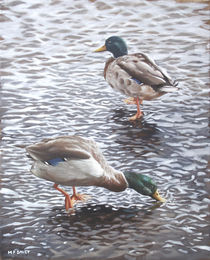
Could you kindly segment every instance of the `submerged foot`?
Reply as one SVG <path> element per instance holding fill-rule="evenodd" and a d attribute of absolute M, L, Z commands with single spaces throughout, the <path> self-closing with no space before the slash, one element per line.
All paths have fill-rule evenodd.
<path fill-rule="evenodd" d="M 139 113 L 137 113 L 133 116 L 129 118 L 130 121 L 134 121 L 142 117 L 143 117 L 143 112 Z"/>
<path fill-rule="evenodd" d="M 141 111 L 140 106 L 143 102 L 143 100 L 138 97 L 130 97 L 126 99 L 124 99 L 124 102 L 129 105 L 131 104 L 135 104 L 137 107 L 137 113 L 133 116 L 129 118 L 130 121 L 134 121 L 142 117 L 143 116 L 143 112 Z"/>
<path fill-rule="evenodd" d="M 65 207 L 66 211 L 69 211 L 69 209 L 73 208 L 75 203 L 77 202 L 73 199 L 71 199 L 70 195 L 65 195 Z"/>

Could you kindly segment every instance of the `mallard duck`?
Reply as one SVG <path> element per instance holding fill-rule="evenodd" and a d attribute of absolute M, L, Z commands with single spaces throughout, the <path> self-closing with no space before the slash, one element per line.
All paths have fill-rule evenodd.
<path fill-rule="evenodd" d="M 76 202 L 86 200 L 87 196 L 82 194 L 77 194 L 76 191 L 75 186 L 96 186 L 103 187 L 112 191 L 117 192 L 123 191 L 127 188 L 131 188 L 139 193 L 153 198 L 164 203 L 165 200 L 159 195 L 156 184 L 154 182 L 151 178 L 142 174 L 129 172 L 123 173 L 111 167 L 106 160 L 98 147 L 97 143 L 93 140 L 73 135 L 74 136 L 63 136 L 52 139 L 46 139 L 38 143 L 26 147 L 26 150 L 29 155 L 34 161 L 31 171 L 35 176 L 45 179 L 54 183 L 54 188 L 61 192 L 65 197 L 65 207 L 66 211 L 73 207 Z M 71 196 L 65 191 L 58 187 L 58 185 L 73 186 L 73 195 Z"/>
<path fill-rule="evenodd" d="M 110 57 L 106 62 L 104 70 L 104 77 L 111 87 L 116 90 L 130 97 L 130 98 L 123 100 L 128 104 L 137 104 L 137 113 L 129 119 L 131 120 L 135 120 L 143 116 L 143 114 L 140 108 L 140 104 L 142 104 L 144 100 L 151 100 L 169 92 L 173 92 L 177 90 L 176 83 L 171 80 L 168 75 L 164 72 L 157 66 L 153 60 L 146 55 L 142 53 L 128 54 L 127 47 L 125 41 L 121 38 L 117 36 L 112 36 L 105 41 L 105 45 L 95 50 L 97 52 L 108 51 L 112 53 L 114 57 Z"/>

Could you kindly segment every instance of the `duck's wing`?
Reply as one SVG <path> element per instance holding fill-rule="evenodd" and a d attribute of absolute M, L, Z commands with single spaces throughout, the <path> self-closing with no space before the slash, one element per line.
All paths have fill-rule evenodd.
<path fill-rule="evenodd" d="M 87 151 L 80 145 L 79 141 L 83 142 L 81 141 L 84 139 L 78 140 L 78 137 L 59 137 L 61 138 L 51 139 L 46 139 L 39 143 L 32 145 L 26 147 L 26 150 L 28 153 L 34 160 L 39 161 L 48 162 L 55 159 L 89 159 L 91 155 L 88 151 Z"/>
<path fill-rule="evenodd" d="M 141 83 L 154 87 L 172 86 L 174 86 L 173 82 L 172 81 L 169 76 L 165 73 L 157 66 L 153 60 L 146 55 L 142 53 L 135 53 L 137 54 L 126 55 L 121 57 L 116 60 L 117 65 L 123 70 L 127 72 L 132 79 L 136 80 L 137 83 L 141 84 Z"/>

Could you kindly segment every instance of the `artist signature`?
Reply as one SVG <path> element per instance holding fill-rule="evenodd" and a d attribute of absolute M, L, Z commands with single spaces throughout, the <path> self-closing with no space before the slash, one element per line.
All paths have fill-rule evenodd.
<path fill-rule="evenodd" d="M 30 251 L 31 250 L 23 250 L 15 249 L 13 250 L 8 250 L 8 255 L 29 255 Z"/>

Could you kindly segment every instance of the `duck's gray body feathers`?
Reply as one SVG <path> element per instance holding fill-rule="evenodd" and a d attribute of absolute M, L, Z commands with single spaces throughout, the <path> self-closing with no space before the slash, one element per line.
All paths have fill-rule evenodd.
<path fill-rule="evenodd" d="M 158 97 L 168 92 L 172 92 L 177 90 L 176 85 L 165 72 L 164 72 L 157 66 L 153 60 L 146 55 L 142 53 L 138 53 L 134 54 L 124 55 L 117 58 L 112 57 L 107 60 L 104 71 L 104 76 L 107 81 L 113 89 L 117 90 L 126 95 L 132 97 L 138 97 L 144 100 L 150 100 Z"/>
<path fill-rule="evenodd" d="M 41 178 L 60 184 L 70 186 L 99 186 L 104 187 L 113 191 L 121 191 L 128 187 L 125 177 L 122 172 L 114 170 L 108 163 L 104 157 L 95 141 L 77 136 L 63 136 L 52 139 L 46 139 L 39 143 L 26 147 L 27 151 L 34 161 L 31 171 L 33 174 Z M 55 165 L 50 165 L 49 162 L 57 157 L 64 160 Z"/>

